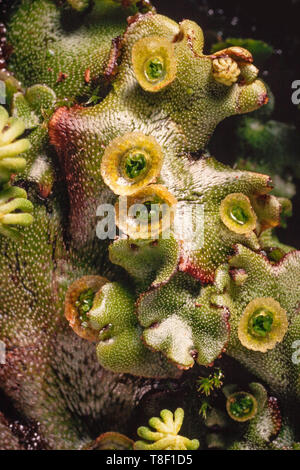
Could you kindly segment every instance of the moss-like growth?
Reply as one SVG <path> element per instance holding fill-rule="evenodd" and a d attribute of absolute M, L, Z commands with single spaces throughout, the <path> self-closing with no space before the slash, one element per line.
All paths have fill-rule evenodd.
<path fill-rule="evenodd" d="M 206 396 L 212 395 L 211 394 L 214 389 L 218 389 L 222 387 L 223 383 L 222 381 L 224 377 L 224 376 L 221 370 L 219 370 L 211 374 L 207 377 L 200 377 L 197 381 L 197 391 Z"/>

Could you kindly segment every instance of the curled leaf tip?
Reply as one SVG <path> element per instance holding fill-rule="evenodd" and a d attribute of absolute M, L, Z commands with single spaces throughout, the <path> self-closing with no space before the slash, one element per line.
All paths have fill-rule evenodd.
<path fill-rule="evenodd" d="M 175 37 L 175 42 L 185 41 L 188 46 L 191 50 L 194 56 L 198 57 L 203 56 L 204 38 L 203 30 L 198 24 L 193 21 L 185 19 L 179 24 L 180 30 L 176 38 Z"/>
<path fill-rule="evenodd" d="M 259 72 L 259 69 L 255 66 L 253 64 L 245 63 L 243 64 L 239 64 L 239 66 L 242 78 L 244 82 L 244 83 L 249 84 L 255 81 L 258 76 Z"/>
<path fill-rule="evenodd" d="M 267 90 L 265 84 L 260 80 L 258 79 L 245 86 L 241 86 L 239 91 L 237 112 L 238 114 L 247 113 L 253 111 L 259 108 L 268 103 L 268 97 Z"/>

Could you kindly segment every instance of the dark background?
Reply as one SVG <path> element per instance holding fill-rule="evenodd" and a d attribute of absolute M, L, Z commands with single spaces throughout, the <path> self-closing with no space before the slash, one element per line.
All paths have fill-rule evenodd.
<path fill-rule="evenodd" d="M 260 71 L 260 76 L 267 82 L 275 96 L 276 104 L 272 119 L 296 125 L 300 130 L 300 112 L 291 100 L 292 90 L 291 85 L 294 80 L 300 80 L 300 0 L 285 0 L 285 2 L 272 2 L 264 0 L 251 0 L 247 1 L 237 0 L 152 0 L 159 13 L 169 16 L 175 20 L 190 19 L 195 21 L 203 28 L 205 36 L 205 53 L 210 53 L 211 45 L 219 39 L 225 39 L 229 37 L 260 39 L 274 47 L 274 53 Z M 300 249 L 299 231 L 300 225 L 300 180 L 296 181 L 298 191 L 293 200 L 293 217 L 288 222 L 287 230 L 279 229 L 279 233 L 281 240 Z M 222 150 L 214 151 L 214 156 L 224 163 L 233 164 L 238 156 L 233 154 L 230 138 L 226 145 L 222 145 Z M 219 125 L 213 139 L 224 138 L 224 134 L 234 124 L 234 118 L 229 118 Z"/>

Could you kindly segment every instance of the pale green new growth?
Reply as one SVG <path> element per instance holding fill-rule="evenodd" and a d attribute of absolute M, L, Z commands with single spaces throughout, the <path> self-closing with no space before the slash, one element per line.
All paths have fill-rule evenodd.
<path fill-rule="evenodd" d="M 0 183 L 8 181 L 11 175 L 11 174 L 23 171 L 26 165 L 26 159 L 18 155 L 26 151 L 30 148 L 30 143 L 28 139 L 21 139 L 17 140 L 23 133 L 25 129 L 25 126 L 22 120 L 10 116 L 4 107 L 0 106 Z"/>
<path fill-rule="evenodd" d="M 177 408 L 174 414 L 170 411 L 166 409 L 161 411 L 160 418 L 156 417 L 149 419 L 149 427 L 142 427 L 138 428 L 138 435 L 144 440 L 135 442 L 134 449 L 137 450 L 197 450 L 199 446 L 199 441 L 196 439 L 191 440 L 185 437 L 178 435 L 182 425 L 184 417 L 184 410 L 180 408 Z M 152 427 L 155 431 L 151 430 Z"/>
<path fill-rule="evenodd" d="M 32 224 L 33 220 L 31 213 L 33 210 L 33 205 L 27 198 L 26 191 L 16 186 L 11 186 L 7 185 L 0 193 L 0 234 L 15 239 L 19 240 L 20 234 L 16 226 L 27 226 Z"/>

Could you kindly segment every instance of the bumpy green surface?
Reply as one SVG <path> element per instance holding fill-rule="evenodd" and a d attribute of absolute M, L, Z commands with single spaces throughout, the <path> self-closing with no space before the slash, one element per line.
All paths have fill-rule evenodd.
<path fill-rule="evenodd" d="M 249 80 L 249 70 L 253 71 L 250 54 L 241 49 L 223 51 L 236 73 L 240 66 L 241 74 L 234 84 L 221 84 L 212 64 L 219 57 L 203 55 L 203 33 L 199 26 L 188 19 L 179 24 L 164 16 L 152 12 L 125 19 L 138 11 L 135 1 L 126 6 L 111 0 L 96 0 L 91 8 L 86 2 L 68 1 L 60 5 L 48 0 L 26 0 L 14 6 L 8 25 L 8 40 L 14 48 L 8 65 L 23 85 L 10 99 L 10 111 L 14 118 L 23 121 L 31 145 L 23 155 L 27 164 L 22 174 L 14 175 L 11 167 L 1 187 L 1 195 L 9 178 L 18 193 L 24 185 L 33 206 L 34 224 L 21 230 L 23 240 L 15 241 L 2 234 L 0 238 L 0 337 L 6 343 L 7 361 L 0 369 L 0 388 L 25 423 L 37 425 L 42 447 L 54 449 L 88 448 L 97 435 L 107 431 L 128 432 L 132 418 L 147 391 L 161 387 L 167 395 L 173 386 L 158 379 L 178 379 L 183 369 L 194 368 L 188 373 L 192 384 L 195 368 L 226 360 L 225 352 L 240 363 L 245 374 L 253 373 L 283 400 L 284 425 L 275 420 L 273 407 L 265 402 L 256 418 L 232 440 L 222 447 L 269 448 L 271 438 L 277 437 L 279 447 L 292 447 L 295 440 L 293 416 L 290 405 L 299 400 L 299 365 L 293 364 L 294 341 L 299 339 L 300 253 L 279 243 L 270 231 L 280 223 L 280 211 L 286 211 L 287 202 L 269 194 L 272 188 L 269 176 L 230 168 L 209 157 L 194 158 L 190 152 L 202 155 L 216 126 L 226 117 L 255 110 L 266 103 L 266 88 L 259 79 Z M 97 207 L 102 203 L 116 203 L 117 197 L 101 178 L 101 163 L 104 152 L 113 139 L 133 132 L 151 135 L 161 147 L 163 155 L 162 169 L 155 183 L 165 187 L 181 209 L 198 208 L 203 227 L 202 234 L 191 239 L 193 229 L 176 209 L 175 222 L 184 224 L 185 237 L 175 230 L 168 239 L 138 240 L 117 237 L 114 241 L 101 241 L 96 237 Z M 273 297 L 287 312 L 289 328 L 282 342 L 266 353 L 251 352 L 240 344 L 237 334 L 239 321 L 247 304 L 257 297 Z M 145 91 L 134 72 L 132 53 L 134 45 L 150 35 L 167 40 L 176 68 L 176 77 L 158 92 Z M 99 335 L 96 346 L 76 336 L 63 316 L 66 290 L 76 280 L 86 275 L 103 275 L 109 280 L 96 295 L 87 322 Z M 235 230 L 234 224 L 225 223 L 222 201 L 231 194 L 238 194 L 252 205 L 254 226 L 245 233 Z M 194 428 L 199 429 L 201 446 L 217 447 L 221 440 L 196 423 L 195 410 L 201 406 L 192 393 L 189 403 L 189 436 L 194 436 Z M 13 418 L 0 415 L 0 435 L 3 448 L 22 447 L 23 442 L 9 425 Z M 267 259 L 274 247 L 280 248 L 279 263 Z M 182 444 L 189 450 L 191 441 L 180 437 Z M 141 437 L 153 441 L 148 429 Z M 173 445 L 169 438 L 164 449 Z"/>
<path fill-rule="evenodd" d="M 107 2 L 97 2 L 92 14 L 82 17 L 69 6 L 65 5 L 58 9 L 54 1 L 22 1 L 22 6 L 11 19 L 8 39 L 13 45 L 15 51 L 11 57 L 10 66 L 25 86 L 41 83 L 50 86 L 60 98 L 68 98 L 73 99 L 80 96 L 89 96 L 94 82 L 103 84 L 103 75 L 108 62 L 112 39 L 122 34 L 126 25 L 126 13 L 130 15 L 133 11 L 124 11 L 111 1 Z M 90 83 L 86 79 L 85 70 L 90 70 Z"/>
<path fill-rule="evenodd" d="M 192 366 L 195 360 L 202 365 L 208 365 L 220 354 L 229 338 L 229 326 L 226 311 L 214 308 L 209 302 L 213 291 L 210 286 L 199 292 L 199 284 L 184 274 L 180 272 L 171 279 L 168 284 L 141 295 L 137 303 L 137 314 L 140 324 L 144 327 L 143 338 L 145 342 L 150 348 L 160 351 L 181 368 L 188 368 Z"/>
<path fill-rule="evenodd" d="M 231 313 L 230 323 L 231 327 L 231 333 L 227 353 L 238 359 L 259 377 L 269 384 L 278 395 L 290 395 L 294 399 L 300 400 L 299 376 L 299 364 L 293 364 L 291 359 L 294 351 L 293 344 L 299 337 L 299 314 L 298 316 L 300 285 L 299 281 L 300 273 L 299 261 L 300 257 L 299 252 L 294 251 L 289 253 L 277 264 L 271 263 L 263 255 L 251 252 L 248 248 L 238 245 L 234 256 L 230 258 L 229 264 L 225 270 L 219 268 L 216 284 L 221 291 L 227 292 L 214 298 L 217 304 L 227 305 Z M 265 353 L 251 351 L 242 346 L 237 336 L 237 329 L 240 317 L 247 304 L 254 299 L 262 297 L 270 297 L 276 300 L 286 310 L 289 322 L 289 328 L 282 342 L 274 349 Z M 242 283 L 236 282 L 236 270 L 242 270 L 245 278 Z"/>

